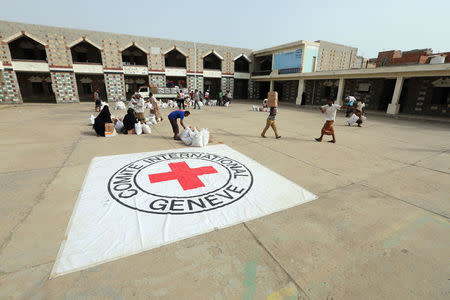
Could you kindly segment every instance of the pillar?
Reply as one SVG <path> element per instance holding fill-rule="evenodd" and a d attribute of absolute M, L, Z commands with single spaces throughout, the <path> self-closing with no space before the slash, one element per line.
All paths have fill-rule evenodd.
<path fill-rule="evenodd" d="M 343 105 L 343 101 L 344 85 L 344 78 L 339 78 L 338 93 L 337 91 L 336 101 L 338 105 Z"/>
<path fill-rule="evenodd" d="M 300 79 L 298 83 L 298 89 L 296 101 L 296 105 L 301 105 L 302 103 L 302 97 L 304 90 L 304 79 Z"/>
<path fill-rule="evenodd" d="M 271 92 L 274 91 L 274 82 L 272 79 L 270 82 L 270 90 Z"/>
<path fill-rule="evenodd" d="M 398 114 L 400 107 L 399 101 L 404 81 L 404 77 L 398 76 L 400 77 L 397 77 L 395 86 L 393 94 L 391 103 L 388 106 L 386 114 L 391 114 L 393 115 Z"/>

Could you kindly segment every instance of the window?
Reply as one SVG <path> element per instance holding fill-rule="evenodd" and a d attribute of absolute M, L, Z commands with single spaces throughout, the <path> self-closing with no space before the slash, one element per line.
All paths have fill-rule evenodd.
<path fill-rule="evenodd" d="M 90 94 L 94 93 L 92 91 L 92 87 L 91 83 L 82 83 L 82 86 L 83 94 Z"/>
<path fill-rule="evenodd" d="M 32 90 L 33 94 L 43 94 L 44 90 L 42 82 L 32 82 Z"/>
<path fill-rule="evenodd" d="M 431 104 L 436 105 L 447 105 L 450 101 L 450 87 L 435 87 L 437 88 L 433 88 L 433 90 Z"/>

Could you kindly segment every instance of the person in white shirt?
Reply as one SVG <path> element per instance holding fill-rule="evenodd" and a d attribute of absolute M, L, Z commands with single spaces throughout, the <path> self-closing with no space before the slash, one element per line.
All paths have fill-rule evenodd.
<path fill-rule="evenodd" d="M 207 90 L 204 95 L 205 99 L 205 105 L 208 105 L 209 101 L 209 90 Z"/>
<path fill-rule="evenodd" d="M 365 103 L 365 99 L 361 99 L 361 101 L 358 101 L 356 105 L 356 109 L 355 113 L 359 118 L 356 122 L 358 125 L 358 127 L 361 127 L 361 125 L 363 122 L 362 118 L 365 112 L 365 108 L 366 104 Z"/>
<path fill-rule="evenodd" d="M 145 122 L 145 103 L 149 101 L 144 101 L 144 99 L 138 94 L 137 94 L 134 102 L 133 103 L 135 106 L 136 117 L 139 121 L 144 122 Z"/>
<path fill-rule="evenodd" d="M 327 105 L 322 106 L 319 108 L 321 112 L 325 114 L 326 118 L 326 122 L 322 128 L 320 137 L 315 139 L 316 141 L 321 142 L 324 135 L 332 135 L 333 140 L 329 141 L 329 142 L 334 143 L 336 143 L 336 141 L 334 129 L 334 123 L 336 116 L 336 112 L 341 109 L 341 106 L 337 104 L 334 104 L 334 100 L 330 99 L 329 98 Z"/>

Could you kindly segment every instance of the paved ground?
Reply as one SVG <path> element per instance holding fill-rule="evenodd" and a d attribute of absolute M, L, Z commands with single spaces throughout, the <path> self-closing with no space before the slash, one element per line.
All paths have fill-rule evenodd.
<path fill-rule="evenodd" d="M 135 136 L 122 135 L 109 139 L 96 137 L 87 124 L 92 104 L 48 105 L 25 105 L 14 107 L 0 107 L 0 185 L 1 189 L 0 208 L 0 299 L 124 299 L 134 297 L 144 299 L 439 299 L 450 299 L 450 125 L 370 117 L 364 128 L 346 128 L 342 114 L 336 122 L 338 144 L 318 143 L 312 139 L 319 134 L 324 118 L 318 111 L 301 111 L 292 107 L 281 108 L 278 119 L 282 140 L 259 138 L 260 131 L 265 123 L 266 113 L 252 112 L 248 103 L 196 111 L 188 120 L 189 124 L 209 128 L 214 136 L 214 143 L 223 142 L 320 196 L 318 200 L 243 224 L 199 236 L 85 270 L 47 280 L 62 240 L 90 160 L 96 156 L 178 148 L 184 145 L 170 139 L 170 125 L 166 122 L 153 129 L 153 135 Z"/>

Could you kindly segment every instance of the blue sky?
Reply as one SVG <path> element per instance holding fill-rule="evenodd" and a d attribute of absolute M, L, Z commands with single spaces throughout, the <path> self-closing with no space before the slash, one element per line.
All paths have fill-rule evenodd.
<path fill-rule="evenodd" d="M 396 49 L 405 50 L 420 48 L 431 48 L 436 52 L 450 51 L 450 0 L 416 1 L 397 0 L 357 1 L 351 0 L 331 1 L 277 0 L 242 1 L 230 0 L 222 1 L 208 0 L 135 1 L 101 0 L 15 0 L 2 3 L 2 11 L 0 19 L 20 22 L 130 34 L 210 43 L 254 49 L 260 49 L 298 40 L 324 40 L 358 47 L 360 56 L 375 57 L 379 51 Z"/>

